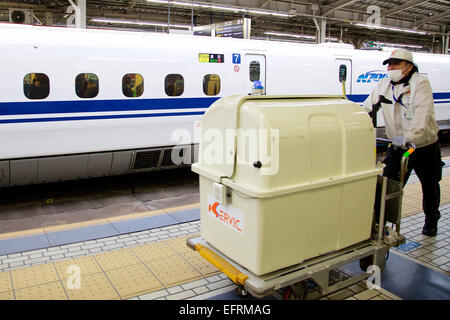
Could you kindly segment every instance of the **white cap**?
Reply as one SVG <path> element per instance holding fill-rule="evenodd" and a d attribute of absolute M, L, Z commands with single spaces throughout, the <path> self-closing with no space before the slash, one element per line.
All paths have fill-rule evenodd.
<path fill-rule="evenodd" d="M 392 50 L 390 57 L 383 62 L 383 65 L 387 64 L 389 61 L 394 59 L 399 60 L 404 60 L 410 62 L 414 64 L 413 59 L 412 53 L 409 51 L 405 49 L 397 49 L 393 51 Z"/>

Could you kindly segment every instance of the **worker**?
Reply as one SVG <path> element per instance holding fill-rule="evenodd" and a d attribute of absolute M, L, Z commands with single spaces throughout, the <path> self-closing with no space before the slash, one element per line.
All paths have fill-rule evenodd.
<path fill-rule="evenodd" d="M 442 177 L 442 168 L 444 164 L 441 159 L 441 151 L 438 144 L 438 135 L 439 127 L 435 120 L 433 96 L 430 83 L 426 76 L 419 74 L 417 65 L 414 63 L 412 54 L 406 49 L 397 49 L 391 53 L 389 58 L 384 61 L 383 65 L 387 65 L 387 77 L 379 81 L 377 85 L 369 96 L 364 102 L 364 108 L 371 115 L 377 111 L 372 109 L 381 107 L 385 122 L 386 135 L 392 142 L 388 149 L 384 162 L 386 166 L 383 172 L 383 176 L 400 182 L 400 166 L 401 158 L 405 151 L 408 143 L 415 146 L 416 150 L 409 158 L 408 169 L 404 179 L 405 185 L 413 168 L 421 183 L 423 198 L 423 208 L 425 216 L 425 223 L 421 233 L 428 236 L 436 236 L 439 218 L 440 192 L 439 182 Z"/>

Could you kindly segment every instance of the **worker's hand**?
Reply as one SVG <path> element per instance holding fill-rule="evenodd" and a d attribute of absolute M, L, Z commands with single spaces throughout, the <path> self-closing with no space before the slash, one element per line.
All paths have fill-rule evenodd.
<path fill-rule="evenodd" d="M 407 140 L 406 139 L 404 136 L 395 136 L 393 140 L 392 139 L 392 143 L 394 147 L 394 149 L 399 149 L 397 148 L 405 149 L 406 147 Z"/>

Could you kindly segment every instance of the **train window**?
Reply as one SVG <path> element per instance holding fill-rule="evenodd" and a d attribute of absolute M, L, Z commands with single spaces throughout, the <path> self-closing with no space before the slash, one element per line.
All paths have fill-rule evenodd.
<path fill-rule="evenodd" d="M 23 84 L 24 93 L 27 98 L 32 99 L 44 99 L 49 96 L 50 87 L 49 80 L 48 76 L 42 73 L 29 73 L 24 77 Z"/>
<path fill-rule="evenodd" d="M 260 63 L 257 61 L 252 61 L 250 64 L 249 74 L 250 78 L 251 83 L 252 82 L 260 80 Z"/>
<path fill-rule="evenodd" d="M 83 98 L 93 98 L 97 96 L 99 91 L 99 81 L 97 75 L 91 73 L 78 74 L 75 80 L 75 90 L 78 97 Z"/>
<path fill-rule="evenodd" d="M 182 75 L 178 74 L 170 74 L 165 77 L 165 91 L 168 96 L 179 96 L 183 94 L 184 90 L 184 79 Z"/>
<path fill-rule="evenodd" d="M 214 74 L 209 74 L 204 76 L 203 81 L 203 91 L 205 95 L 212 96 L 219 94 L 220 90 L 220 78 L 218 75 Z"/>
<path fill-rule="evenodd" d="M 342 64 L 341 66 L 340 64 L 339 71 L 339 81 L 341 82 L 345 82 L 347 77 L 347 69 L 346 65 Z"/>
<path fill-rule="evenodd" d="M 138 74 L 127 74 L 123 76 L 122 81 L 122 88 L 123 94 L 127 97 L 138 97 L 142 95 L 144 90 L 144 86 L 143 79 L 142 75 Z"/>

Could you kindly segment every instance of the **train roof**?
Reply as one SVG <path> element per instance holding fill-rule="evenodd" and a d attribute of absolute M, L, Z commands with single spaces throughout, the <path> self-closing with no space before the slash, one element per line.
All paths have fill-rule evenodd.
<path fill-rule="evenodd" d="M 156 41 L 172 46 L 186 46 L 191 48 L 195 45 L 202 49 L 209 44 L 214 43 L 214 48 L 220 49 L 234 46 L 242 50 L 256 51 L 279 50 L 297 50 L 301 48 L 306 51 L 312 50 L 317 51 L 328 51 L 328 54 L 334 54 L 354 57 L 383 59 L 379 56 L 388 56 L 389 52 L 376 50 L 372 51 L 351 48 L 344 44 L 313 44 L 254 39 L 242 39 L 198 36 L 182 34 L 174 34 L 151 32 L 141 32 L 111 29 L 90 28 L 80 29 L 61 26 L 41 26 L 6 23 L 0 23 L 0 32 L 4 34 L 0 38 L 0 43 L 25 43 L 29 42 L 65 46 L 117 47 L 119 42 L 122 46 L 137 46 L 141 47 L 154 46 Z M 450 55 L 424 53 L 414 52 L 413 55 L 421 61 L 431 58 L 448 63 L 450 59 Z M 20 37 L 20 33 L 26 34 L 26 37 Z"/>

